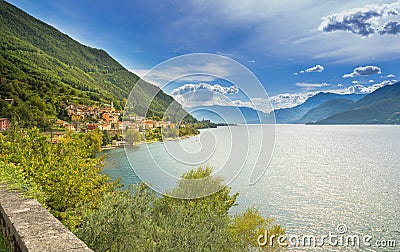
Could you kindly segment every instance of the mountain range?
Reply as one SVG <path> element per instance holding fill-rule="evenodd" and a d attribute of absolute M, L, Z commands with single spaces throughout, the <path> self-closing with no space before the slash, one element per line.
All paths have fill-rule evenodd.
<path fill-rule="evenodd" d="M 400 82 L 380 88 L 352 104 L 343 106 L 344 101 L 340 101 L 341 106 L 345 107 L 348 106 L 347 109 L 333 115 L 328 116 L 315 122 L 317 124 L 400 124 Z M 319 108 L 317 109 L 321 111 L 323 109 Z"/>
<path fill-rule="evenodd" d="M 305 123 L 316 122 L 344 111 L 351 109 L 354 103 L 354 101 L 348 99 L 342 98 L 337 99 L 329 100 L 318 106 L 314 108 L 309 111 L 303 116 L 298 120 L 297 119 L 296 123 Z"/>
<path fill-rule="evenodd" d="M 103 50 L 89 47 L 81 44 L 49 25 L 33 17 L 7 2 L 0 0 L 0 117 L 7 117 L 17 120 L 26 127 L 34 126 L 43 127 L 49 124 L 49 120 L 63 117 L 62 104 L 71 103 L 94 105 L 110 104 L 112 102 L 117 109 L 123 109 L 132 88 L 138 83 L 133 95 L 134 105 L 134 111 L 137 115 L 161 118 L 168 107 L 173 112 L 167 116 L 172 120 L 182 117 L 188 113 L 171 97 L 152 84 L 143 81 L 137 82 L 140 78 L 126 69 Z M 4 100 L 13 100 L 12 106 Z M 149 94 L 157 93 L 155 99 Z M 190 114 L 186 120 L 193 120 Z"/>
<path fill-rule="evenodd" d="M 319 124 L 400 124 L 400 82 L 393 84 L 382 87 L 369 94 L 349 94 L 343 95 L 328 93 L 319 93 L 307 100 L 302 104 L 295 107 L 275 111 L 276 123 L 296 123 Z"/>
<path fill-rule="evenodd" d="M 329 101 L 336 99 L 345 99 L 353 101 L 359 100 L 365 96 L 362 94 L 340 94 L 325 92 L 320 92 L 309 98 L 305 102 L 301 104 L 291 108 L 279 109 L 275 110 L 274 112 L 276 123 L 280 124 L 303 123 L 302 117 L 306 116 L 309 111 Z"/>
<path fill-rule="evenodd" d="M 244 124 L 249 123 L 258 124 L 261 122 L 261 118 L 266 118 L 267 114 L 263 112 L 247 107 L 222 106 L 218 105 L 211 106 L 199 106 L 186 109 L 198 120 L 209 120 L 215 123 L 229 123 Z"/>
<path fill-rule="evenodd" d="M 188 109 L 194 117 L 200 120 L 204 119 L 219 123 L 225 123 L 252 124 L 265 123 L 267 124 L 275 122 L 279 124 L 378 124 L 400 124 L 400 82 L 390 85 L 384 86 L 369 94 L 340 94 L 325 92 L 321 92 L 307 99 L 304 103 L 294 107 L 276 110 L 272 113 L 266 113 L 247 107 L 213 106 L 196 107 Z"/>
<path fill-rule="evenodd" d="M 328 101 L 331 101 L 337 99 L 344 99 L 349 100 L 352 102 L 362 98 L 366 95 L 352 94 L 343 95 L 331 93 L 325 93 L 321 92 L 309 98 L 303 103 L 294 107 L 275 110 L 274 113 L 266 113 L 252 108 L 246 107 L 220 106 L 222 105 L 192 107 L 187 109 L 196 119 L 201 120 L 203 119 L 212 121 L 216 123 L 258 124 L 261 123 L 267 124 L 276 123 L 280 124 L 303 123 L 310 121 L 316 121 L 312 115 L 308 116 L 307 113 Z M 321 116 L 317 119 L 323 119 L 327 117 Z M 310 116 L 314 120 L 308 119 Z"/>

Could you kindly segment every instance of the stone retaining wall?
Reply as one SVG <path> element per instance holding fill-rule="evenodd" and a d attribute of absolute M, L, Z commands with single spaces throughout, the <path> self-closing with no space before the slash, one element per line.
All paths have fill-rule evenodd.
<path fill-rule="evenodd" d="M 12 249 L 16 252 L 23 252 L 70 251 L 74 252 L 79 251 L 83 251 L 87 252 L 92 250 L 88 248 L 86 244 L 79 239 L 35 200 L 23 198 L 19 193 L 8 191 L 4 186 L 0 185 L 0 227 L 5 238 Z"/>

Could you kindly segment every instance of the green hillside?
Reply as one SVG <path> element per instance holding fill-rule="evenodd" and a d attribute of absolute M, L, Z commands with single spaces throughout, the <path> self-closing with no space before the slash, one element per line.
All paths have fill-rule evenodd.
<path fill-rule="evenodd" d="M 342 98 L 331 100 L 330 100 L 322 104 L 306 113 L 302 118 L 297 121 L 297 123 L 303 123 L 314 122 L 319 121 L 339 113 L 351 109 L 354 103 L 354 101 Z"/>
<path fill-rule="evenodd" d="M 124 109 L 124 99 L 128 98 L 129 94 L 139 77 L 127 70 L 103 50 L 92 48 L 82 45 L 65 34 L 33 17 L 4 1 L 0 0 L 0 117 L 6 117 L 18 120 L 25 126 L 29 127 L 34 126 L 45 128 L 49 125 L 49 121 L 63 114 L 61 104 L 69 102 L 92 105 L 98 105 L 113 102 L 117 109 Z M 171 121 L 187 113 L 172 98 L 161 91 L 157 87 L 145 82 L 141 82 L 140 86 L 134 94 L 135 113 L 144 116 L 147 104 L 151 103 L 147 116 L 154 116 L 161 117 L 168 106 L 173 103 L 174 113 L 170 117 Z M 155 100 L 151 101 L 149 94 L 160 91 Z M 5 99 L 13 99 L 13 103 L 9 104 Z"/>
<path fill-rule="evenodd" d="M 400 82 L 395 84 L 386 86 L 381 88 L 366 96 L 362 99 L 354 103 L 354 104 L 350 110 L 334 115 L 318 122 L 318 124 L 400 124 Z"/>

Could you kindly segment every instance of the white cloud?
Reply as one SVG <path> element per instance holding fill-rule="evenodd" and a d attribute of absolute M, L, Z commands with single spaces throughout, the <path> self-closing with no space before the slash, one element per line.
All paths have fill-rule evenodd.
<path fill-rule="evenodd" d="M 337 84 L 338 87 L 343 87 L 343 84 L 339 84 L 341 83 Z"/>
<path fill-rule="evenodd" d="M 250 98 L 251 103 L 253 107 L 254 108 L 260 111 L 267 113 L 271 112 L 273 109 L 273 105 L 271 101 L 271 98 L 268 99 L 264 98 L 259 98 L 255 97 L 257 98 Z"/>
<path fill-rule="evenodd" d="M 171 61 L 166 61 L 156 66 L 152 69 L 135 69 L 130 70 L 146 81 L 161 87 L 166 85 L 172 81 L 178 80 L 181 81 L 201 81 L 205 82 L 212 81 L 219 78 L 225 78 L 229 79 L 232 75 L 241 70 L 239 65 L 235 64 L 231 61 L 224 58 L 216 59 L 213 56 L 211 61 L 207 59 L 207 54 L 200 54 L 200 56 L 195 55 L 192 57 L 178 59 L 177 61 L 179 65 L 175 65 L 173 60 Z M 191 63 L 190 59 L 194 59 Z"/>
<path fill-rule="evenodd" d="M 359 84 L 359 82 L 357 81 L 352 81 L 352 84 Z"/>
<path fill-rule="evenodd" d="M 390 74 L 385 77 L 387 78 L 394 78 L 396 76 L 394 74 Z"/>
<path fill-rule="evenodd" d="M 277 95 L 270 97 L 270 101 L 274 109 L 288 108 L 293 107 L 299 105 L 303 103 L 310 97 L 316 94 L 318 92 L 304 92 L 302 93 L 285 93 Z"/>
<path fill-rule="evenodd" d="M 331 85 L 327 83 L 309 83 L 297 82 L 295 85 L 299 87 L 312 88 L 319 88 L 329 86 Z"/>
<path fill-rule="evenodd" d="M 237 94 L 239 91 L 238 87 L 234 86 L 224 87 L 218 84 L 213 85 L 206 83 L 199 83 L 197 84 L 186 84 L 172 90 L 171 93 L 175 100 L 179 102 L 184 108 L 188 108 L 198 106 L 208 106 L 215 105 L 232 106 L 236 106 L 240 104 L 237 102 L 234 103 L 227 95 L 232 94 Z"/>
<path fill-rule="evenodd" d="M 384 35 L 384 34 L 388 34 L 395 35 L 400 34 L 400 23 L 399 21 L 391 20 L 387 22 L 384 25 L 379 28 L 379 34 Z"/>
<path fill-rule="evenodd" d="M 253 53 L 283 58 L 330 60 L 334 62 L 350 62 L 358 64 L 364 63 L 366 59 L 385 60 L 397 59 L 400 45 L 396 36 L 378 36 L 366 37 L 356 36 L 350 32 L 322 32 L 317 29 L 321 23 L 321 18 L 337 13 L 362 7 L 368 4 L 376 3 L 376 0 L 367 0 L 339 1 L 325 1 L 309 0 L 295 1 L 291 0 L 271 1 L 248 0 L 244 1 L 218 0 L 206 1 L 189 0 L 190 13 L 195 13 L 196 17 L 192 14 L 185 16 L 178 22 L 174 23 L 173 29 L 168 29 L 168 33 L 175 33 L 170 37 L 175 38 L 181 36 L 179 42 L 191 45 L 195 44 L 196 48 L 204 48 L 204 44 L 210 42 L 214 43 L 217 36 L 221 34 L 221 29 L 231 29 L 246 30 L 246 36 L 242 39 L 239 47 L 230 51 L 237 57 L 242 57 L 248 59 L 248 55 Z M 211 22 L 218 19 L 218 28 L 212 25 L 203 25 Z M 187 37 L 202 37 L 194 42 Z M 194 28 L 187 29 L 189 23 L 191 28 L 194 22 Z M 385 0 L 385 2 L 393 2 L 396 0 Z M 389 21 L 383 18 L 382 22 Z M 199 31 L 203 36 L 199 36 Z"/>
<path fill-rule="evenodd" d="M 363 66 L 365 67 L 360 66 L 360 67 L 355 68 L 352 73 L 343 75 L 343 78 L 349 78 L 357 76 L 366 76 L 376 74 L 381 74 L 381 70 L 379 67 L 375 66 Z"/>
<path fill-rule="evenodd" d="M 226 106 L 241 106 L 250 107 L 252 106 L 250 102 L 247 102 L 239 100 L 232 100 L 225 96 L 220 96 L 222 95 L 214 94 L 206 97 L 208 99 L 198 98 L 201 97 L 203 92 L 199 91 L 201 92 L 196 92 L 192 93 L 189 95 L 180 95 L 173 97 L 185 108 L 190 108 L 200 106 L 211 106 L 215 105 Z"/>
<path fill-rule="evenodd" d="M 397 80 L 386 80 L 380 83 L 374 84 L 370 86 L 364 86 L 360 84 L 357 84 L 349 87 L 348 90 L 351 93 L 357 93 L 366 94 L 371 93 L 378 89 L 387 85 L 391 85 L 397 82 Z"/>
<path fill-rule="evenodd" d="M 177 102 L 178 101 L 185 108 L 190 108 L 200 106 L 209 106 L 216 105 L 225 106 L 248 107 L 256 109 L 260 111 L 267 112 L 271 112 L 272 108 L 267 97 L 261 98 L 255 97 L 247 98 L 236 98 L 238 93 L 241 91 L 237 86 L 230 86 L 226 87 L 218 84 L 200 83 L 195 84 L 186 84 L 175 89 L 171 91 L 171 94 Z M 239 97 L 244 94 L 240 93 Z M 233 99 L 231 95 L 235 95 Z"/>
<path fill-rule="evenodd" d="M 369 83 L 374 83 L 375 81 L 371 79 L 370 81 L 369 79 Z"/>
<path fill-rule="evenodd" d="M 195 92 L 199 90 L 204 90 L 217 93 L 226 95 L 227 94 L 234 94 L 238 93 L 239 90 L 237 86 L 234 86 L 224 87 L 218 84 L 210 85 L 212 84 L 204 83 L 199 83 L 197 84 L 186 84 L 175 89 L 171 91 L 171 95 L 175 96 L 180 95 L 182 95 L 191 92 Z"/>
<path fill-rule="evenodd" d="M 210 106 L 217 105 L 224 106 L 245 107 L 249 107 L 263 112 L 268 113 L 272 110 L 271 104 L 269 100 L 265 98 L 250 98 L 249 100 L 231 99 L 229 97 L 220 94 L 202 90 L 198 91 L 191 93 L 187 93 L 183 95 L 178 95 L 174 97 L 183 107 L 189 109 L 194 107 L 203 106 Z"/>
<path fill-rule="evenodd" d="M 185 108 L 190 108 L 200 106 L 210 106 L 214 105 L 227 106 L 249 107 L 263 112 L 268 113 L 273 109 L 288 108 L 301 104 L 309 98 L 317 93 L 316 91 L 293 93 L 285 93 L 269 97 L 269 99 L 265 98 L 254 97 L 246 100 L 232 99 L 223 93 L 227 92 L 227 90 L 215 92 L 212 88 L 208 87 L 205 89 L 193 89 L 191 86 L 189 89 L 194 91 L 187 92 L 175 91 L 173 97 Z"/>
<path fill-rule="evenodd" d="M 324 67 L 318 64 L 313 67 L 306 69 L 305 71 L 309 73 L 310 72 L 322 72 L 324 69 Z"/>
<path fill-rule="evenodd" d="M 341 31 L 345 31 L 364 36 L 369 36 L 376 33 L 378 29 L 380 34 L 382 35 L 387 34 L 395 34 L 399 33 L 400 23 L 396 21 L 390 21 L 386 23 L 381 27 L 378 26 L 378 22 L 383 18 L 391 16 L 398 16 L 400 9 L 400 2 L 396 2 L 389 4 L 384 4 L 380 5 L 376 4 L 369 4 L 359 8 L 355 8 L 326 16 L 322 17 L 322 21 L 318 29 L 325 32 Z"/>
<path fill-rule="evenodd" d="M 305 73 L 308 72 L 306 73 L 316 72 L 320 72 L 324 71 L 324 67 L 321 65 L 318 64 L 305 70 L 301 70 L 299 73 L 301 74 Z M 297 73 L 297 72 L 293 74 L 297 75 L 298 73 Z"/>
<path fill-rule="evenodd" d="M 160 87 L 165 85 L 172 81 L 176 80 L 185 81 L 211 81 L 215 80 L 218 76 L 200 74 L 187 76 L 188 70 L 183 68 L 177 67 L 173 67 L 175 68 L 171 68 L 159 70 L 154 70 L 136 69 L 131 71 L 136 74 L 144 80 Z M 219 72 L 220 76 L 226 76 L 229 74 L 222 69 L 214 69 Z M 201 70 L 198 71 L 201 73 Z"/>
<path fill-rule="evenodd" d="M 349 93 L 355 93 L 355 87 L 353 86 L 349 86 L 351 87 L 347 87 L 349 88 L 347 89 Z"/>

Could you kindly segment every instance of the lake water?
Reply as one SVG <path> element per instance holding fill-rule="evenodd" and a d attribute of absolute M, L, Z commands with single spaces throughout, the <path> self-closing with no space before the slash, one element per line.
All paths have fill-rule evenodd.
<path fill-rule="evenodd" d="M 232 213 L 239 212 L 250 206 L 258 207 L 263 215 L 275 217 L 277 223 L 285 227 L 288 238 L 295 236 L 314 235 L 317 239 L 324 235 L 337 234 L 337 226 L 342 224 L 347 226 L 347 232 L 342 236 L 357 235 L 362 239 L 367 235 L 372 235 L 371 246 L 361 245 L 359 249 L 351 246 L 296 247 L 290 246 L 291 250 L 329 251 L 399 251 L 400 245 L 400 126 L 332 126 L 300 125 L 275 125 L 275 148 L 266 172 L 256 184 L 249 185 L 249 175 L 255 163 L 257 144 L 253 144 L 259 133 L 259 128 L 242 126 L 230 127 L 221 127 L 217 129 L 203 130 L 201 135 L 176 142 L 195 153 L 197 147 L 206 146 L 207 138 L 218 143 L 205 163 L 221 168 L 226 162 L 226 157 L 233 148 L 222 140 L 233 135 L 233 142 L 242 141 L 241 135 L 247 135 L 247 140 L 252 142 L 245 151 L 248 152 L 243 168 L 230 184 L 233 192 L 240 192 L 237 202 L 238 206 L 232 209 Z M 183 164 L 171 158 L 165 150 L 165 144 L 155 143 L 133 147 L 127 150 L 132 164 L 140 172 L 148 169 L 151 177 L 158 177 L 153 168 L 154 164 L 147 159 L 149 150 L 157 163 L 162 164 L 168 172 L 177 176 L 193 166 Z M 113 178 L 120 177 L 125 185 L 138 183 L 139 179 L 129 164 L 124 148 L 105 151 L 107 155 L 104 172 Z M 385 243 L 383 241 L 394 240 L 397 248 L 378 248 L 375 242 Z M 261 155 L 265 162 L 269 161 L 269 148 Z"/>

